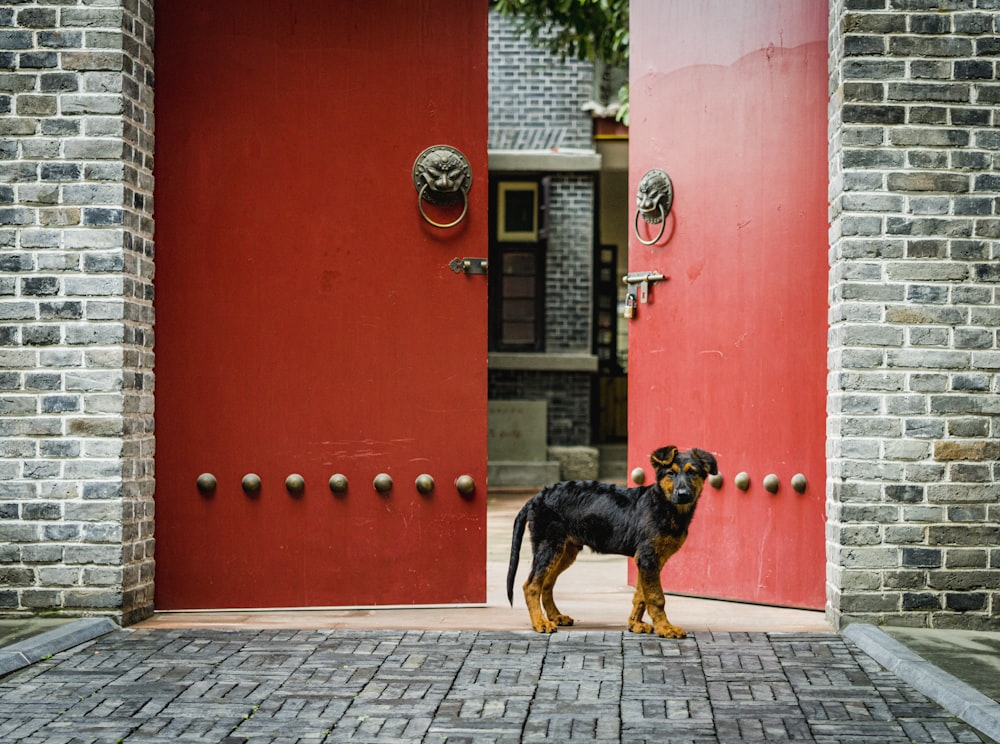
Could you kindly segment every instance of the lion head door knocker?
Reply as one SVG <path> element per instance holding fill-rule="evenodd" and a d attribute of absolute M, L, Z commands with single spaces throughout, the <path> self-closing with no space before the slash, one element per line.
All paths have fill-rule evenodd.
<path fill-rule="evenodd" d="M 471 167 L 468 160 L 458 149 L 445 145 L 436 145 L 426 149 L 416 158 L 412 173 L 414 186 L 418 193 L 418 208 L 425 221 L 437 228 L 451 228 L 456 226 L 465 218 L 468 208 L 468 194 L 472 181 Z M 450 206 L 463 201 L 462 213 L 453 221 L 448 223 L 436 222 L 429 217 L 424 209 L 424 201 L 436 206 Z"/>
<path fill-rule="evenodd" d="M 637 193 L 637 208 L 634 228 L 637 239 L 644 245 L 650 246 L 656 243 L 663 236 L 666 220 L 672 208 L 673 194 L 672 182 L 666 172 L 660 169 L 653 169 L 646 172 L 639 183 Z M 660 228 L 656 236 L 651 240 L 644 240 L 639 233 L 639 221 L 640 217 L 649 224 L 660 224 Z"/>

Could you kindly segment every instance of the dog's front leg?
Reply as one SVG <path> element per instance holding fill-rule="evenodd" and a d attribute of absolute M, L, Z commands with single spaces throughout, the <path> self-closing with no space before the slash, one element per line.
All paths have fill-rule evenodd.
<path fill-rule="evenodd" d="M 650 632 L 646 623 L 641 622 L 641 615 L 635 617 L 638 606 L 636 602 L 641 590 L 643 602 L 652 622 L 652 629 L 657 635 L 667 638 L 683 638 L 687 635 L 683 629 L 670 623 L 665 612 L 665 600 L 660 579 L 660 572 L 665 561 L 661 561 L 653 550 L 639 551 L 636 557 L 638 576 L 636 594 L 633 603 L 633 613 L 630 617 L 630 630 L 635 619 L 637 629 L 632 632 Z"/>
<path fill-rule="evenodd" d="M 648 613 L 653 624 L 653 628 L 657 635 L 666 638 L 686 638 L 686 632 L 681 628 L 670 623 L 665 612 L 665 600 L 659 577 L 659 570 L 644 580 L 640 573 L 640 580 L 643 584 L 643 592 Z"/>

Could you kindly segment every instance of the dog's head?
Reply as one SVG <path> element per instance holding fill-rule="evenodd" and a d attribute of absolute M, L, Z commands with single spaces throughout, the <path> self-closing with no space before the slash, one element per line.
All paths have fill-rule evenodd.
<path fill-rule="evenodd" d="M 707 451 L 695 448 L 681 453 L 676 446 L 666 446 L 658 449 L 651 454 L 650 461 L 655 470 L 657 483 L 671 502 L 678 506 L 693 506 L 697 501 L 707 477 L 718 473 L 716 458 Z"/>

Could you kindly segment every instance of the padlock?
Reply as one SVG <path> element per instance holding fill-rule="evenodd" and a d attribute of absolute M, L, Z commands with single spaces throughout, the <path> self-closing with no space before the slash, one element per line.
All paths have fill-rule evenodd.
<path fill-rule="evenodd" d="M 625 319 L 632 319 L 634 316 L 636 304 L 636 296 L 631 291 L 626 295 L 625 302 L 625 306 L 623 314 Z"/>

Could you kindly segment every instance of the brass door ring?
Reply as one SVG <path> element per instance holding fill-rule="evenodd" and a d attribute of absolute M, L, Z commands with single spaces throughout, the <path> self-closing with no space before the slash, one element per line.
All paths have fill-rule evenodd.
<path fill-rule="evenodd" d="M 663 235 L 666 225 L 666 213 L 663 204 L 659 203 L 657 206 L 661 217 L 655 221 L 660 223 L 660 230 L 653 239 L 648 241 L 643 239 L 639 232 L 639 220 L 641 215 L 645 221 L 645 219 L 640 210 L 636 210 L 634 228 L 636 237 L 640 243 L 647 246 L 651 246 L 658 242 Z M 654 224 L 652 221 L 646 220 L 650 224 Z"/>
<path fill-rule="evenodd" d="M 418 208 L 423 219 L 429 224 L 437 228 L 446 229 L 452 228 L 460 224 L 465 217 L 468 209 L 468 198 L 466 191 L 460 191 L 463 201 L 463 208 L 461 214 L 453 221 L 449 223 L 439 223 L 430 218 L 424 210 L 423 205 L 425 192 L 429 186 L 425 183 L 421 188 L 418 197 Z"/>

